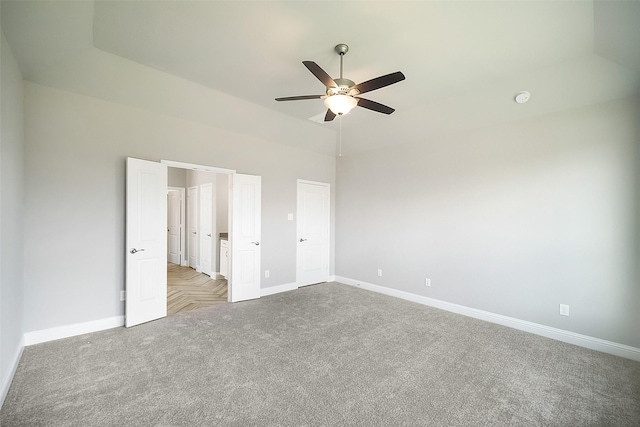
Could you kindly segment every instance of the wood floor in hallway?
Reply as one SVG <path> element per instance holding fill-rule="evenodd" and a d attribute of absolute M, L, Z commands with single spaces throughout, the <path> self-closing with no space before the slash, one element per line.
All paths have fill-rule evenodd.
<path fill-rule="evenodd" d="M 167 270 L 167 314 L 170 315 L 180 312 L 189 311 L 202 308 L 209 307 L 215 304 L 226 303 L 228 296 L 228 289 L 227 280 L 220 276 L 216 279 L 212 278 L 189 267 L 184 267 L 176 264 L 168 263 Z"/>

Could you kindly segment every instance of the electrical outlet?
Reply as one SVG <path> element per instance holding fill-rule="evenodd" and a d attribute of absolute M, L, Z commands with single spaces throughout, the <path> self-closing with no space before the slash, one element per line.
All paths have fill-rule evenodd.
<path fill-rule="evenodd" d="M 120 293 L 120 301 L 125 301 L 126 297 L 126 292 L 125 290 L 121 290 Z"/>
<path fill-rule="evenodd" d="M 291 213 L 289 213 L 287 218 L 289 221 L 293 221 L 294 217 L 295 216 Z"/>
<path fill-rule="evenodd" d="M 569 316 L 569 305 L 564 304 L 560 304 L 559 307 L 559 314 L 563 316 Z"/>
<path fill-rule="evenodd" d="M 382 269 L 378 269 L 377 272 L 378 277 L 382 277 Z"/>
<path fill-rule="evenodd" d="M 269 278 L 270 276 L 270 272 L 269 270 L 265 270 L 264 275 L 265 278 Z"/>
<path fill-rule="evenodd" d="M 425 286 L 429 287 L 431 286 L 431 282 L 430 278 L 426 278 L 425 281 Z"/>

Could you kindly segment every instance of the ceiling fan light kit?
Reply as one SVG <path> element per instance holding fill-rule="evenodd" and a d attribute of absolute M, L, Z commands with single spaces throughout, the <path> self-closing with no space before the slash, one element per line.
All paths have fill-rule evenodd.
<path fill-rule="evenodd" d="M 335 115 L 343 115 L 349 113 L 358 103 L 357 99 L 351 96 L 347 95 L 340 94 L 336 94 L 331 96 L 327 96 L 324 101 L 325 106 L 332 111 Z"/>
<path fill-rule="evenodd" d="M 307 95 L 279 98 L 275 101 L 286 101 L 316 99 L 324 99 L 324 103 L 327 108 L 327 111 L 324 122 L 332 121 L 336 115 L 341 116 L 348 113 L 357 106 L 374 111 L 386 114 L 394 113 L 395 109 L 379 103 L 359 97 L 360 94 L 378 89 L 401 81 L 406 78 L 400 71 L 378 77 L 359 84 L 343 77 L 343 58 L 350 48 L 345 44 L 339 44 L 334 47 L 340 58 L 340 78 L 332 79 L 322 68 L 312 61 L 303 61 L 304 66 L 325 85 L 326 91 L 324 95 Z"/>

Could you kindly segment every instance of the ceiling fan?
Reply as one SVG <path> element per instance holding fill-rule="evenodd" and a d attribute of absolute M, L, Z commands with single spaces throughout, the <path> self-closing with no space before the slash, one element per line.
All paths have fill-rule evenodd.
<path fill-rule="evenodd" d="M 343 78 L 343 56 L 348 52 L 349 48 L 347 44 L 339 44 L 334 47 L 340 58 L 340 78 L 332 79 L 322 68 L 312 61 L 303 61 L 303 63 L 326 87 L 326 95 L 307 95 L 277 98 L 276 101 L 287 101 L 317 99 L 323 99 L 327 110 L 324 120 L 325 122 L 332 121 L 338 115 L 342 115 L 347 113 L 356 106 L 362 107 L 370 110 L 386 114 L 394 113 L 395 109 L 368 99 L 359 97 L 359 95 L 368 92 L 396 83 L 405 79 L 403 73 L 399 71 L 356 84 L 351 80 Z"/>

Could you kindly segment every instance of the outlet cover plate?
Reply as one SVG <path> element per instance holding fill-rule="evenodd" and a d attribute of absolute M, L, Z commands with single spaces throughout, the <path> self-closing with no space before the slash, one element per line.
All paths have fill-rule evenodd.
<path fill-rule="evenodd" d="M 569 316 L 569 305 L 564 304 L 560 304 L 559 307 L 559 314 L 563 316 Z"/>

